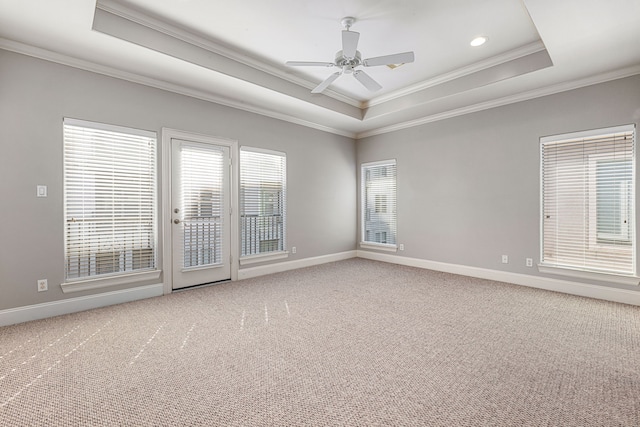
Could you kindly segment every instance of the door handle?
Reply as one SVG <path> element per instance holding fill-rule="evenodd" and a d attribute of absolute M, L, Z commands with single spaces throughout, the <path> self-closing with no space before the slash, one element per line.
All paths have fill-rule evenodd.
<path fill-rule="evenodd" d="M 175 219 L 173 220 L 174 224 L 179 224 L 181 222 L 180 219 Z"/>

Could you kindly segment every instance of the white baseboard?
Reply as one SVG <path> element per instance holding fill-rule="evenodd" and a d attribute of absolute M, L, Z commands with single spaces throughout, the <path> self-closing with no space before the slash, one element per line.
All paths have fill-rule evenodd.
<path fill-rule="evenodd" d="M 344 252 L 296 260 L 248 268 L 240 269 L 238 272 L 238 280 L 245 279 L 291 270 L 332 262 L 354 258 L 358 255 L 356 250 Z"/>
<path fill-rule="evenodd" d="M 598 299 L 640 306 L 640 291 L 635 291 L 581 283 L 570 281 L 509 272 L 446 263 L 373 252 L 358 250 L 357 257 L 397 264 L 444 272 L 514 284 Z"/>
<path fill-rule="evenodd" d="M 4 326 L 28 321 L 35 320 L 92 309 L 127 302 L 163 295 L 163 284 L 155 284 L 123 290 L 107 292 L 94 295 L 72 298 L 51 302 L 26 306 L 3 310 L 0 310 L 0 326 Z"/>
<path fill-rule="evenodd" d="M 640 291 L 627 290 L 522 274 L 412 258 L 359 250 L 353 250 L 339 253 L 243 269 L 239 270 L 238 279 L 245 279 L 357 257 L 408 266 L 515 284 L 587 297 L 640 306 Z M 69 299 L 8 309 L 0 311 L 0 326 L 8 325 L 66 314 L 163 295 L 163 284 L 155 284 L 128 289 Z"/>

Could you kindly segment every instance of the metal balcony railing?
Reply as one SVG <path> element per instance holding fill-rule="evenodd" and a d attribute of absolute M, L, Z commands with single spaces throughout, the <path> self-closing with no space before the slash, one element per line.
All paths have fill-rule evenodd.
<path fill-rule="evenodd" d="M 267 252 L 271 252 L 284 250 L 284 218 L 280 215 L 265 216 L 251 215 L 243 215 L 241 218 L 241 256 L 254 255 Z"/>

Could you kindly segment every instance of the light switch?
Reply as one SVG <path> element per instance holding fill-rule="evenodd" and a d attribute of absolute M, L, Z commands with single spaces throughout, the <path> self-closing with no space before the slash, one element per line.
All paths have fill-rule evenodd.
<path fill-rule="evenodd" d="M 45 185 L 37 185 L 37 197 L 47 197 L 47 186 Z"/>

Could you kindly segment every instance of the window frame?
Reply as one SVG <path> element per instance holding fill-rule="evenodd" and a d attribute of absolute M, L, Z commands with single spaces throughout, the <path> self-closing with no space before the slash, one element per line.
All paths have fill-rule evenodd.
<path fill-rule="evenodd" d="M 637 221 L 635 213 L 635 188 L 636 170 L 635 151 L 637 134 L 635 124 L 626 125 L 541 137 L 539 151 L 540 161 L 540 262 L 537 267 L 540 272 L 584 279 L 596 280 L 628 285 L 639 285 L 639 278 L 637 274 L 637 248 L 636 229 Z M 630 193 L 632 198 L 630 206 L 632 211 L 630 227 L 631 263 L 631 273 L 624 273 L 605 269 L 601 267 L 578 266 L 566 264 L 549 262 L 545 260 L 545 181 L 544 144 L 558 144 L 571 142 L 578 143 L 582 140 L 584 144 L 589 143 L 588 139 L 596 137 L 603 137 L 614 134 L 632 132 L 633 137 L 630 157 L 614 158 L 611 153 L 594 153 L 587 156 L 588 160 L 583 160 L 583 166 L 587 172 L 585 174 L 589 179 L 585 179 L 589 189 L 585 196 L 588 200 L 589 208 L 587 213 L 589 217 L 589 225 L 582 228 L 587 237 L 584 248 L 594 250 L 621 247 L 598 237 L 597 190 L 598 183 L 597 172 L 597 161 L 616 161 L 631 160 L 631 188 Z"/>
<path fill-rule="evenodd" d="M 151 208 L 152 224 L 151 229 L 153 254 L 151 267 L 77 277 L 67 277 L 67 268 L 65 267 L 64 279 L 61 288 L 64 293 L 76 292 L 159 279 L 161 271 L 159 267 L 158 222 L 158 170 L 157 159 L 158 141 L 156 132 L 71 118 L 63 118 L 63 151 L 67 148 L 65 125 L 99 131 L 113 132 L 140 137 L 153 139 L 153 147 L 150 153 L 152 159 L 151 168 L 152 177 Z M 67 176 L 68 168 L 66 156 L 63 152 L 63 220 L 66 225 L 68 221 L 67 190 Z M 63 251 L 66 265 L 68 258 L 68 249 L 67 232 L 63 236 Z"/>
<path fill-rule="evenodd" d="M 388 159 L 386 160 L 362 163 L 360 166 L 360 240 L 359 246 L 364 249 L 369 249 L 393 252 L 397 252 L 398 248 L 397 239 L 397 159 Z M 386 232 L 384 233 L 392 232 L 392 236 L 396 243 L 382 243 L 366 240 L 366 224 L 369 212 L 367 208 L 367 193 L 366 189 L 367 181 L 367 170 L 382 166 L 393 166 L 395 170 L 394 181 L 392 186 L 393 194 L 375 194 L 372 209 L 374 212 L 393 216 L 393 225 L 391 230 L 378 231 L 379 233 Z M 384 206 L 380 203 L 383 198 L 384 195 Z M 391 204 L 392 208 L 388 209 Z"/>
<path fill-rule="evenodd" d="M 240 265 L 247 265 L 251 264 L 284 259 L 290 255 L 287 249 L 287 156 L 285 152 L 248 146 L 241 146 L 239 156 L 239 184 L 238 188 L 239 194 L 239 231 L 238 236 L 239 246 L 238 250 L 239 254 L 239 261 Z M 243 153 L 261 154 L 281 157 L 284 163 L 281 176 L 282 184 L 281 190 L 282 194 L 282 198 L 279 215 L 282 219 L 282 250 L 277 250 L 243 255 L 243 227 L 242 222 L 245 215 L 245 201 L 243 198 Z M 259 202 L 260 207 L 266 207 L 269 203 L 265 200 L 261 196 Z M 259 246 L 262 247 L 262 240 Z"/>

